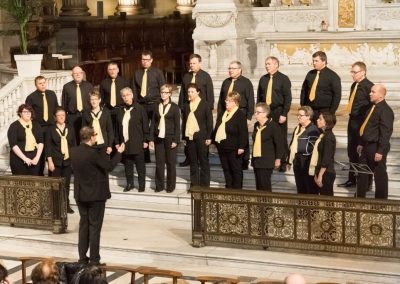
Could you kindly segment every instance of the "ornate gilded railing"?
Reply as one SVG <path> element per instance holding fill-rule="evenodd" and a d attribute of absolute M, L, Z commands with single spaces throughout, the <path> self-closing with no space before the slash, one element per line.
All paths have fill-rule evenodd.
<path fill-rule="evenodd" d="M 0 224 L 6 224 L 17 227 L 27 227 L 37 229 L 46 229 L 56 233 L 64 233 L 67 228 L 67 205 L 64 190 L 64 178 L 55 178 L 31 176 L 0 176 Z"/>
<path fill-rule="evenodd" d="M 238 247 L 246 247 L 250 246 L 274 250 L 294 250 L 354 254 L 395 258 L 400 258 L 400 201 L 315 196 L 311 195 L 304 195 L 268 193 L 244 190 L 206 189 L 196 188 L 191 190 L 192 200 L 192 236 L 193 246 L 198 247 L 209 245 L 226 245 Z"/>

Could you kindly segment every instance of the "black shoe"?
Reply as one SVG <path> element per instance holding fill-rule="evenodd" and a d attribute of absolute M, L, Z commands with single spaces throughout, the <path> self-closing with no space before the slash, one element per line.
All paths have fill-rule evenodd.
<path fill-rule="evenodd" d="M 138 192 L 144 192 L 146 190 L 143 188 L 139 188 Z"/>
<path fill-rule="evenodd" d="M 283 165 L 279 167 L 278 171 L 281 172 L 286 172 L 287 170 L 287 169 L 286 165 Z"/>
<path fill-rule="evenodd" d="M 125 187 L 123 191 L 123 192 L 127 192 L 133 189 L 135 187 L 133 186 L 135 185 L 128 183 Z"/>
<path fill-rule="evenodd" d="M 89 262 L 89 258 L 83 258 L 85 259 L 80 259 L 79 258 L 78 263 L 82 265 L 87 265 Z"/>
<path fill-rule="evenodd" d="M 188 159 L 187 159 L 183 162 L 179 163 L 179 166 L 182 167 L 186 167 L 190 165 L 190 163 Z"/>
<path fill-rule="evenodd" d="M 344 183 L 336 185 L 339 187 L 349 188 L 352 187 L 356 187 L 356 183 L 348 180 L 349 181 L 344 182 Z"/>
<path fill-rule="evenodd" d="M 67 208 L 67 213 L 72 214 L 74 213 L 74 211 L 69 205 Z"/>
<path fill-rule="evenodd" d="M 172 193 L 175 189 L 167 189 L 166 192 L 168 193 Z"/>
<path fill-rule="evenodd" d="M 155 192 L 160 192 L 164 190 L 161 188 L 157 188 L 156 187 Z"/>

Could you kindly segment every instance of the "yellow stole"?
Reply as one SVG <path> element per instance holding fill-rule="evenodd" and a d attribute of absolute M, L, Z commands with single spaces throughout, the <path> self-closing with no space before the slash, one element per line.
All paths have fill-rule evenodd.
<path fill-rule="evenodd" d="M 197 109 L 201 101 L 201 97 L 197 97 L 194 101 L 190 101 L 189 105 L 190 109 L 190 112 L 188 116 L 185 131 L 185 136 L 189 138 L 189 140 L 193 140 L 193 137 L 195 133 L 200 131 L 200 129 L 196 118 L 194 113 Z"/>
<path fill-rule="evenodd" d="M 64 136 L 62 133 L 60 129 L 56 127 L 56 131 L 59 135 L 61 139 L 61 153 L 64 154 L 64 160 L 67 160 L 69 157 L 68 143 L 67 138 L 68 132 L 68 128 L 65 128 L 65 131 Z"/>
<path fill-rule="evenodd" d="M 158 137 L 161 138 L 165 138 L 166 125 L 165 122 L 165 115 L 167 114 L 171 107 L 171 105 L 169 102 L 167 105 L 164 112 L 164 110 L 163 103 L 160 103 L 159 106 L 159 110 L 160 120 L 158 128 L 159 132 Z"/>
<path fill-rule="evenodd" d="M 314 176 L 315 174 L 315 169 L 317 165 L 318 161 L 319 154 L 318 151 L 318 146 L 324 136 L 324 135 L 322 132 L 319 137 L 316 141 L 314 145 L 314 146 L 313 150 L 309 167 L 309 175 Z"/>
<path fill-rule="evenodd" d="M 260 157 L 262 156 L 261 141 L 261 136 L 262 132 L 266 127 L 266 123 L 265 125 L 261 127 L 257 126 L 257 131 L 255 139 L 253 146 L 253 157 Z"/>
<path fill-rule="evenodd" d="M 94 130 L 97 134 L 96 139 L 98 145 L 104 144 L 104 138 L 102 133 L 100 124 L 99 120 L 101 117 L 102 113 L 101 109 L 96 116 L 92 111 L 91 114 L 93 120 L 92 122 L 92 126 Z"/>
<path fill-rule="evenodd" d="M 33 151 L 36 149 L 37 143 L 32 131 L 32 121 L 30 121 L 27 123 L 23 121 L 19 120 L 19 121 L 24 128 L 25 130 L 25 137 L 26 141 L 25 146 L 25 151 Z"/>
<path fill-rule="evenodd" d="M 298 147 L 298 139 L 305 130 L 305 126 L 302 130 L 301 127 L 301 125 L 298 125 L 295 129 L 294 134 L 290 148 L 289 164 L 292 164 L 296 153 L 297 153 Z"/>
<path fill-rule="evenodd" d="M 226 133 L 226 122 L 228 122 L 233 116 L 238 109 L 238 107 L 236 106 L 229 112 L 226 110 L 224 113 L 222 117 L 222 121 L 216 132 L 215 141 L 219 143 L 227 138 Z"/>

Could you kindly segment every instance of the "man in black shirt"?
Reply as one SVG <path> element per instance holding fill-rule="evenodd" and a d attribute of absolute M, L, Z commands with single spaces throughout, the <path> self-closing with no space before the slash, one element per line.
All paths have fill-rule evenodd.
<path fill-rule="evenodd" d="M 237 61 L 232 61 L 229 65 L 228 70 L 229 74 L 229 78 L 225 79 L 222 83 L 221 88 L 220 95 L 217 108 L 217 113 L 218 117 L 223 115 L 226 109 L 226 100 L 228 93 L 235 91 L 240 94 L 239 110 L 241 110 L 246 116 L 248 126 L 250 122 L 254 113 L 254 107 L 255 103 L 254 96 L 254 89 L 252 84 L 250 80 L 242 75 L 242 66 L 241 62 Z M 250 156 L 249 145 L 247 145 L 243 158 L 243 169 L 248 169 L 249 162 Z"/>
<path fill-rule="evenodd" d="M 189 103 L 187 91 L 188 91 L 188 85 L 191 83 L 195 83 L 200 89 L 200 98 L 207 103 L 212 110 L 214 107 L 214 90 L 213 83 L 211 77 L 208 73 L 201 69 L 201 62 L 202 60 L 200 54 L 191 54 L 189 58 L 189 63 L 190 71 L 183 75 L 181 88 L 180 90 L 178 106 L 180 107 L 182 113 L 185 108 L 185 105 Z M 178 164 L 181 166 L 190 166 L 190 162 L 188 159 L 187 149 L 186 145 L 184 149 L 186 157 L 185 161 Z"/>
<path fill-rule="evenodd" d="M 107 67 L 107 71 L 108 77 L 103 80 L 100 85 L 100 92 L 102 101 L 105 107 L 109 109 L 113 123 L 114 131 L 115 133 L 116 119 L 117 109 L 123 106 L 123 101 L 120 95 L 120 92 L 122 88 L 129 87 L 129 82 L 124 78 L 119 75 L 119 70 L 117 62 L 110 62 Z"/>
<path fill-rule="evenodd" d="M 370 94 L 373 83 L 366 78 L 366 65 L 362 62 L 355 62 L 351 68 L 351 74 L 354 82 L 351 87 L 349 101 L 346 110 L 349 114 L 349 118 L 347 132 L 348 146 L 347 144 L 348 155 L 350 163 L 359 163 L 359 156 L 357 152 L 357 146 L 360 145 L 360 139 L 359 130 L 371 105 L 370 98 Z M 337 185 L 340 187 L 356 187 L 356 177 L 354 172 L 349 171 L 348 180 L 344 183 Z"/>
<path fill-rule="evenodd" d="M 390 139 L 393 131 L 394 113 L 385 100 L 386 92 L 386 88 L 381 84 L 376 84 L 371 88 L 370 99 L 372 106 L 368 111 L 365 119 L 360 128 L 359 132 L 361 139 L 357 151 L 360 155 L 360 163 L 368 165 L 374 175 L 375 183 L 375 198 L 384 199 L 388 199 L 388 176 L 386 168 L 386 161 L 387 155 L 390 149 Z M 364 198 L 369 186 L 368 174 L 363 173 L 359 173 L 357 184 L 357 190 L 356 197 Z"/>
<path fill-rule="evenodd" d="M 67 113 L 67 120 L 69 125 L 74 128 L 76 136 L 76 143 L 79 144 L 79 132 L 81 128 L 82 124 L 82 115 L 84 110 L 90 111 L 91 108 L 89 100 L 89 93 L 93 88 L 92 84 L 88 82 L 83 80 L 84 72 L 80 66 L 76 66 L 72 68 L 72 74 L 73 80 L 67 83 L 63 86 L 62 95 L 62 106 Z"/>
<path fill-rule="evenodd" d="M 263 102 L 270 106 L 271 111 L 270 116 L 272 120 L 278 123 L 282 132 L 284 147 L 284 152 L 281 161 L 280 171 L 286 171 L 286 165 L 287 155 L 289 150 L 287 140 L 288 129 L 287 122 L 287 115 L 290 109 L 292 100 L 291 87 L 291 83 L 290 79 L 279 71 L 279 60 L 275 57 L 271 56 L 266 58 L 265 62 L 265 66 L 267 73 L 260 78 L 257 93 L 257 103 Z"/>
<path fill-rule="evenodd" d="M 55 109 L 59 106 L 55 92 L 47 89 L 47 81 L 45 77 L 41 76 L 37 76 L 35 79 L 36 90 L 27 97 L 25 103 L 33 108 L 35 115 L 35 120 L 39 123 L 42 128 L 43 134 L 45 136 L 49 127 L 55 123 L 54 118 L 54 113 Z M 45 161 L 43 153 L 41 159 L 39 174 L 43 175 Z"/>
<path fill-rule="evenodd" d="M 153 59 L 151 51 L 143 51 L 141 55 L 141 62 L 142 68 L 135 71 L 134 76 L 132 82 L 132 88 L 134 92 L 135 96 L 135 101 L 139 103 L 145 110 L 147 114 L 149 123 L 151 122 L 153 115 L 154 111 L 158 108 L 158 104 L 161 100 L 160 91 L 160 87 L 165 84 L 165 79 L 163 74 L 161 70 L 157 68 L 152 66 Z M 148 163 L 150 162 L 150 153 L 148 147 L 145 151 L 145 162 Z"/>
<path fill-rule="evenodd" d="M 341 95 L 341 79 L 335 72 L 327 67 L 327 57 L 325 53 L 321 51 L 317 51 L 312 56 L 314 69 L 308 72 L 302 86 L 300 97 L 300 106 L 306 105 L 310 106 L 314 112 L 313 121 L 315 124 L 321 112 L 327 111 L 334 115 L 340 103 Z"/>

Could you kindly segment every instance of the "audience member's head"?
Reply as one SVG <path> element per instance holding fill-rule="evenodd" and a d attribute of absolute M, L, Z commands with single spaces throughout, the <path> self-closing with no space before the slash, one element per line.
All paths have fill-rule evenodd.
<path fill-rule="evenodd" d="M 94 266 L 88 266 L 76 273 L 72 282 L 74 284 L 106 284 L 108 283 L 105 275 L 101 268 Z"/>
<path fill-rule="evenodd" d="M 59 270 L 54 260 L 48 259 L 50 260 L 45 260 L 36 265 L 31 274 L 31 279 L 33 284 L 57 284 L 59 281 Z"/>
<path fill-rule="evenodd" d="M 1 264 L 0 265 L 0 283 L 11 283 L 8 278 L 8 272 L 6 268 Z"/>
<path fill-rule="evenodd" d="M 285 284 L 307 284 L 306 280 L 305 279 L 302 275 L 298 274 L 291 274 L 285 278 Z"/>

